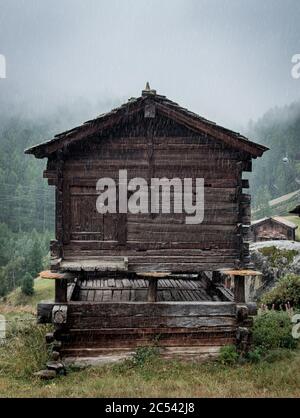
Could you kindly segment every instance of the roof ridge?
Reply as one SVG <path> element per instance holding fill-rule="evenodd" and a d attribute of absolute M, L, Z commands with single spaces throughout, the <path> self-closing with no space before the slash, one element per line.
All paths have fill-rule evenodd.
<path fill-rule="evenodd" d="M 234 147 L 239 148 L 237 140 L 247 144 L 244 150 L 255 158 L 262 155 L 268 148 L 262 145 L 253 142 L 249 140 L 241 134 L 226 128 L 195 113 L 190 111 L 164 96 L 153 93 L 155 91 L 151 89 L 151 94 L 145 94 L 136 98 L 131 98 L 126 102 L 114 108 L 108 112 L 104 113 L 73 128 L 55 135 L 54 138 L 48 141 L 34 146 L 25 150 L 25 153 L 36 155 L 38 158 L 42 158 L 56 151 L 47 152 L 46 147 L 51 144 L 59 142 L 65 138 L 74 135 L 74 141 L 78 132 L 78 140 L 83 138 L 85 128 L 87 137 L 93 134 L 92 129 L 88 130 L 89 127 L 97 126 L 99 123 L 104 122 L 114 115 L 124 112 L 124 117 L 132 107 L 132 112 L 138 104 L 148 102 L 156 102 L 167 115 L 175 120 L 179 123 L 186 124 L 186 126 L 197 131 L 206 133 L 224 142 L 228 145 Z M 175 115 L 168 115 L 168 112 L 176 112 Z M 45 147 L 45 151 L 43 153 L 43 147 Z M 208 131 L 212 128 L 212 132 Z M 79 134 L 81 131 L 83 134 Z"/>

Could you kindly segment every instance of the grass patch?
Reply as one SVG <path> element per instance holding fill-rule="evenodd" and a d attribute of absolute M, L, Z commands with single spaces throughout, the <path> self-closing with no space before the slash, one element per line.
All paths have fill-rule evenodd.
<path fill-rule="evenodd" d="M 21 291 L 21 287 L 16 289 L 0 301 L 0 313 L 6 315 L 4 314 L 26 313 L 30 313 L 34 314 L 36 311 L 36 307 L 39 301 L 44 300 L 54 300 L 54 281 L 45 279 L 38 278 L 34 280 L 34 294 L 31 296 L 24 295 Z"/>
<path fill-rule="evenodd" d="M 45 335 L 51 328 L 51 326 L 42 326 L 36 324 L 36 307 L 38 302 L 43 299 L 53 299 L 54 295 L 54 283 L 50 280 L 44 280 L 39 278 L 34 281 L 34 287 L 35 291 L 33 295 L 27 296 L 22 293 L 20 288 L 16 289 L 0 301 L 0 314 L 5 316 L 7 323 L 7 339 L 4 345 L 0 345 L 0 380 L 5 376 L 9 376 L 9 379 L 22 379 L 31 377 L 34 372 L 44 368 L 49 356 L 45 342 Z"/>
<path fill-rule="evenodd" d="M 180 397 L 300 397 L 300 350 L 281 356 L 277 354 L 276 361 L 263 361 L 257 364 L 249 364 L 232 366 L 222 365 L 216 362 L 205 364 L 194 362 L 166 361 L 156 358 L 152 361 L 144 363 L 142 368 L 130 361 L 118 365 L 95 368 L 89 368 L 71 373 L 49 382 L 40 382 L 30 377 L 26 378 L 16 378 L 9 375 L 0 375 L 0 396 L 53 397 L 167 397 L 175 398 Z"/>
<path fill-rule="evenodd" d="M 33 372 L 45 367 L 48 357 L 45 341 L 45 333 L 51 331 L 49 326 L 38 326 L 33 322 L 24 321 L 24 325 L 20 325 L 20 321 L 14 322 L 14 318 L 31 318 L 37 302 L 41 299 L 53 299 L 53 281 L 37 279 L 35 283 L 36 292 L 34 296 L 20 302 L 17 292 L 8 296 L 6 304 L 0 305 L 12 321 L 8 330 L 9 336 L 8 342 L 0 348 L 0 397 L 101 397 L 105 398 L 124 397 L 227 397 L 300 397 L 300 350 L 286 350 L 282 349 L 270 350 L 261 357 L 254 352 L 249 362 L 242 364 L 236 361 L 235 351 L 232 347 L 223 349 L 221 360 L 204 364 L 199 362 L 169 361 L 159 358 L 157 347 L 140 348 L 132 359 L 119 364 L 95 368 L 77 369 L 70 368 L 67 376 L 62 376 L 52 381 L 44 382 L 33 377 Z"/>
<path fill-rule="evenodd" d="M 46 362 L 49 358 L 49 353 L 46 346 L 45 339 L 45 334 L 52 328 L 49 326 L 39 326 L 30 321 L 22 323 L 21 326 L 19 321 L 15 321 L 15 326 L 10 326 L 7 332 L 7 341 L 0 346 L 0 377 L 5 376 L 9 376 L 16 379 L 22 378 L 31 377 L 33 373 L 45 367 Z"/>

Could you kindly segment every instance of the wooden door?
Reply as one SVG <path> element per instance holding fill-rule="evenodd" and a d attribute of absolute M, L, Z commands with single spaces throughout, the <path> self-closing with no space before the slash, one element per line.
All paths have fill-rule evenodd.
<path fill-rule="evenodd" d="M 121 245 L 125 245 L 127 238 L 127 214 L 99 214 L 96 208 L 96 201 L 98 196 L 94 186 L 69 186 L 68 197 L 64 208 L 65 218 L 65 244 L 71 240 L 88 241 L 111 241 Z"/>

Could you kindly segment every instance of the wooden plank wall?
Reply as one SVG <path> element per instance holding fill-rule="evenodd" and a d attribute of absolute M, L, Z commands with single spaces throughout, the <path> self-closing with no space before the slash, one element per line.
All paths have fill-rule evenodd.
<path fill-rule="evenodd" d="M 218 303 L 214 302 L 198 303 L 157 303 L 153 304 L 132 302 L 126 303 L 86 303 L 70 302 L 68 306 L 68 320 L 66 326 L 57 330 L 54 338 L 62 343 L 61 352 L 63 356 L 98 356 L 102 354 L 111 355 L 117 352 L 135 349 L 140 346 L 158 346 L 165 357 L 181 355 L 186 358 L 190 356 L 216 354 L 221 346 L 236 343 L 237 322 L 236 313 L 236 305 L 232 303 Z"/>
<path fill-rule="evenodd" d="M 63 201 L 64 208 L 63 237 L 63 257 L 68 258 L 77 258 L 107 256 L 128 256 L 130 271 L 157 270 L 171 270 L 175 272 L 184 272 L 236 267 L 248 256 L 247 249 L 243 244 L 245 234 L 240 225 L 250 222 L 249 210 L 250 202 L 242 193 L 243 187 L 248 187 L 242 180 L 242 171 L 250 168 L 240 162 L 244 156 L 206 136 L 200 136 L 161 117 L 150 130 L 143 120 L 137 129 L 133 122 L 133 127 L 122 127 L 108 136 L 94 139 L 85 144 L 76 145 L 66 153 L 63 171 L 64 180 Z M 184 178 L 205 178 L 205 221 L 199 225 L 185 225 L 185 214 L 101 215 L 96 212 L 96 181 L 102 177 L 110 177 L 117 180 L 119 169 L 128 169 L 128 178 L 141 177 L 150 180 L 151 177 Z M 50 163 L 48 177 L 53 177 Z"/>

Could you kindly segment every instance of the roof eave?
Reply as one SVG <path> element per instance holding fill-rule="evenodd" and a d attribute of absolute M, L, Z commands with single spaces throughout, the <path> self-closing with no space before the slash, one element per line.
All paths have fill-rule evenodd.
<path fill-rule="evenodd" d="M 199 116 L 181 107 L 165 98 L 159 95 L 155 96 L 142 97 L 129 102 L 93 120 L 86 122 L 82 125 L 57 135 L 52 139 L 48 141 L 34 146 L 25 150 L 25 154 L 29 154 L 33 155 L 37 158 L 43 158 L 48 157 L 62 147 L 66 138 L 71 142 L 92 136 L 94 134 L 106 128 L 119 122 L 122 118 L 141 110 L 146 100 L 153 100 L 157 108 L 162 114 L 195 131 L 205 133 L 212 136 L 230 146 L 234 148 L 239 149 L 254 158 L 261 157 L 269 148 L 251 141 L 239 134 L 222 127 Z"/>

